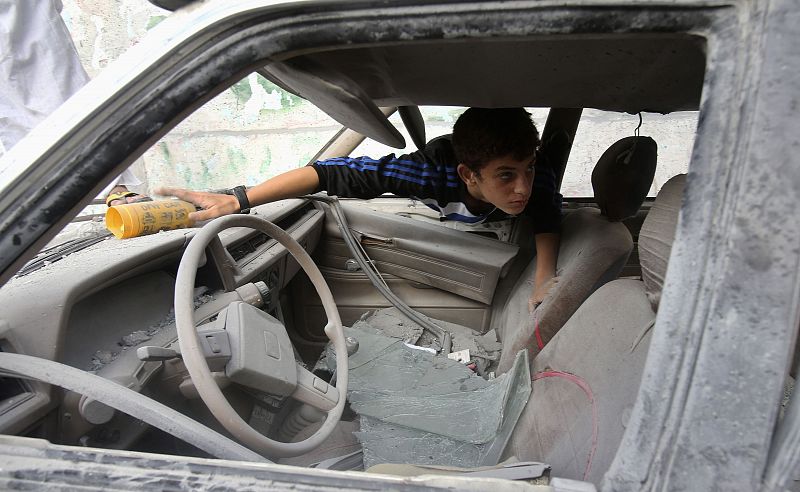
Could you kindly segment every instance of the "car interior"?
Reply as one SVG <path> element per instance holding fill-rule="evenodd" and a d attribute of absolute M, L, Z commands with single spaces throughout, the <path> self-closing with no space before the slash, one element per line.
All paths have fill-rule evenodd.
<path fill-rule="evenodd" d="M 375 203 L 408 203 L 405 197 L 382 197 L 373 201 L 304 197 L 257 206 L 246 218 L 121 240 L 103 238 L 41 253 L 0 290 L 0 350 L 55 362 L 119 386 L 111 400 L 91 392 L 93 383 L 73 380 L 65 389 L 6 368 L 0 382 L 0 432 L 68 445 L 192 456 L 258 459 L 196 429 L 207 428 L 282 464 L 400 475 L 431 473 L 468 473 L 520 463 L 544 463 L 536 473 L 599 483 L 613 461 L 637 395 L 680 209 L 686 174 L 673 177 L 648 199 L 662 150 L 655 139 L 630 132 L 599 154 L 590 179 L 594 197 L 565 197 L 557 271 L 559 284 L 533 313 L 527 303 L 536 269 L 532 225 L 524 218 L 458 231 Z M 505 36 L 488 43 L 475 39 L 350 44 L 298 51 L 256 69 L 262 76 L 309 101 L 364 138 L 401 148 L 406 132 L 417 147 L 426 143 L 426 133 L 419 106 L 551 107 L 542 131 L 543 151 L 563 178 L 584 108 L 626 113 L 698 111 L 705 72 L 705 38 L 682 31 L 632 35 L 579 33 L 555 37 Z M 317 159 L 345 155 L 357 144 L 340 145 L 349 135 L 340 133 L 319 152 Z M 232 431 L 210 399 L 222 398 L 248 430 Z M 143 396 L 195 421 L 192 425 L 171 414 L 158 421 L 162 408 L 132 401 Z M 406 128 L 397 129 L 385 116 L 397 107 Z M 249 445 L 252 431 L 281 445 Z M 347 338 L 331 335 L 338 316 Z M 180 324 L 200 334 L 182 340 Z M 286 238 L 261 224 L 265 219 L 286 233 Z M 192 247 L 208 227 L 207 244 Z M 203 375 L 188 367 L 199 357 Z"/>
<path fill-rule="evenodd" d="M 645 255 L 647 233 L 660 238 L 674 228 L 681 194 L 670 182 L 661 190 L 639 231 L 631 231 L 620 219 L 637 216 L 653 175 L 655 153 L 632 153 L 636 163 L 624 169 L 645 184 L 635 205 L 613 201 L 628 189 L 616 190 L 592 207 L 583 206 L 564 213 L 558 265 L 559 285 L 532 315 L 526 305 L 535 268 L 531 228 L 523 219 L 511 222 L 511 240 L 503 241 L 481 234 L 454 230 L 388 213 L 378 213 L 351 199 L 341 203 L 352 233 L 389 288 L 412 307 L 463 339 L 491 335 L 496 349 L 482 361 L 474 348 L 472 358 L 481 363 L 482 376 L 493 378 L 509 371 L 519 350 L 530 356 L 534 392 L 506 446 L 502 460 L 546 462 L 558 476 L 598 482 L 614 455 L 625 424 L 623 415 L 633 405 L 654 318 L 654 307 L 669 251 Z M 177 230 L 132 239 L 136 247 L 122 247 L 113 240 L 102 241 L 14 279 L 2 292 L 7 327 L 3 334 L 3 351 L 28 353 L 91 372 L 153 398 L 219 431 L 176 353 L 174 294 L 178 264 L 192 230 Z M 198 269 L 194 295 L 198 323 L 214 320 L 232 301 L 251 302 L 283 323 L 300 358 L 307 367 L 314 367 L 329 341 L 325 335 L 326 313 L 313 285 L 286 248 L 263 232 L 234 227 L 220 234 L 220 242 L 209 246 L 206 262 Z M 135 419 L 71 390 L 51 396 L 45 384 L 4 376 L 3 432 L 46 438 L 59 443 L 182 454 L 205 453 L 150 427 L 134 425 Z M 258 207 L 254 213 L 288 231 L 319 265 L 345 327 L 386 315 L 393 326 L 410 326 L 414 322 L 396 311 L 356 266 L 328 203 L 297 199 Z M 278 439 L 302 439 L 320 424 L 289 425 L 304 408 L 294 401 L 238 388 L 227 381 L 226 397 L 263 432 Z M 307 466 L 360 452 L 358 414 L 349 409 L 332 435 L 314 451 L 281 462 Z M 638 237 L 642 276 L 617 280 L 634 250 L 634 234 Z M 630 145 L 603 155 L 592 180 L 601 187 L 603 169 L 618 165 L 620 152 L 630 152 Z M 611 300 L 624 299 L 630 321 L 619 318 Z M 413 465 L 454 465 L 437 457 L 417 459 Z M 172 350 L 171 354 L 143 358 L 140 348 Z M 406 473 L 382 462 L 377 470 L 383 473 Z M 331 370 L 318 368 L 314 373 L 330 381 Z M 474 346 L 457 339 L 452 349 Z M 649 242 L 669 246 L 668 238 Z M 45 308 L 38 299 L 49 299 Z"/>

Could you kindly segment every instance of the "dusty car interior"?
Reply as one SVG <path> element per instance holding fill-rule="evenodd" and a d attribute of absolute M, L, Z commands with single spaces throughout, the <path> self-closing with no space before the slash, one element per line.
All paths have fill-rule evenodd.
<path fill-rule="evenodd" d="M 250 216 L 211 227 L 207 246 L 197 246 L 192 260 L 187 252 L 202 229 L 184 229 L 124 240 L 104 239 L 56 258 L 35 259 L 0 288 L 0 350 L 59 363 L 100 377 L 139 395 L 86 396 L 93 383 L 74 380 L 63 389 L 6 367 L 0 380 L 0 433 L 48 440 L 51 444 L 174 455 L 274 461 L 299 466 L 413 476 L 434 473 L 435 467 L 458 467 L 457 475 L 502 468 L 495 478 L 515 478 L 512 463 L 524 463 L 527 480 L 551 476 L 599 484 L 614 462 L 635 404 L 653 333 L 687 176 L 679 173 L 647 198 L 663 150 L 646 135 L 646 118 L 642 136 L 624 133 L 598 160 L 591 178 L 595 197 L 565 197 L 558 265 L 559 285 L 533 314 L 526 305 L 536 267 L 532 228 L 524 218 L 457 231 L 395 210 L 418 206 L 407 199 L 387 196 L 374 200 L 292 199 L 255 207 Z M 136 151 L 217 92 L 254 70 L 289 91 L 308 100 L 347 127 L 319 152 L 318 158 L 340 156 L 356 147 L 351 133 L 402 148 L 405 132 L 417 146 L 427 141 L 419 106 L 550 107 L 542 132 L 543 149 L 562 177 L 570 170 L 570 152 L 584 108 L 626 113 L 700 111 L 709 56 L 710 26 L 725 16 L 713 8 L 678 6 L 640 10 L 620 8 L 503 7 L 489 15 L 466 6 L 436 11 L 436 26 L 402 11 L 387 8 L 370 32 L 359 18 L 355 1 L 351 17 L 320 14 L 301 41 L 273 56 L 266 17 L 241 17 L 238 29 L 252 36 L 212 64 L 213 52 L 197 55 L 192 63 L 208 69 L 207 80 L 197 85 L 200 69 L 183 82 L 179 64 L 163 67 L 163 76 L 175 82 L 163 94 L 195 84 L 194 92 L 138 114 L 141 119 L 161 117 L 171 123 L 129 145 L 93 149 L 103 166 L 84 165 L 86 179 L 100 181 Z M 405 315 L 371 281 L 364 268 L 374 268 L 385 288 L 447 335 L 447 339 Z M 194 419 L 193 424 L 148 416 L 161 411 L 142 402 L 129 414 L 124 407 L 141 396 Z M 234 431 L 210 401 L 208 382 L 249 430 Z M 286 232 L 289 239 L 278 240 L 255 222 L 264 218 Z M 398 129 L 388 121 L 385 108 L 399 108 L 407 127 Z M 202 334 L 181 340 L 175 320 Z M 461 363 L 446 354 L 469 349 L 469 359 Z M 190 367 L 190 356 L 205 366 L 202 377 Z M 193 13 L 177 11 L 176 24 Z M 61 208 L 75 211 L 83 198 Z M 531 461 L 547 465 L 531 472 Z M 55 229 L 70 218 L 51 221 Z M 130 122 L 126 135 L 141 127 Z"/>

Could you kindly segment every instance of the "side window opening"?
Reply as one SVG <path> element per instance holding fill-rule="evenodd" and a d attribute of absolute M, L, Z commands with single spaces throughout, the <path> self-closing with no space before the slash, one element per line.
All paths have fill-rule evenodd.
<path fill-rule="evenodd" d="M 591 181 L 592 171 L 599 158 L 611 144 L 624 137 L 633 135 L 639 123 L 638 115 L 619 113 L 590 109 L 584 109 L 562 181 L 561 192 L 565 198 L 589 198 L 594 196 Z M 658 160 L 655 177 L 647 197 L 655 197 L 662 185 L 675 175 L 687 172 L 695 137 L 699 113 L 695 111 L 689 112 L 677 112 L 664 115 L 656 113 L 642 113 L 642 125 L 639 131 L 639 135 L 652 137 L 658 143 Z"/>
<path fill-rule="evenodd" d="M 437 106 L 421 106 L 420 110 L 425 122 L 426 140 L 429 141 L 437 137 L 451 133 L 453 125 L 457 119 L 467 108 L 463 107 Z M 400 155 L 410 153 L 417 150 L 402 122 L 399 113 L 395 112 L 389 119 L 405 138 L 406 144 L 405 149 L 396 149 L 367 138 L 350 153 L 350 157 L 367 156 L 375 158 L 390 154 Z M 531 115 L 534 123 L 541 134 L 550 108 L 525 108 Z"/>
<path fill-rule="evenodd" d="M 220 189 L 240 185 L 252 186 L 283 172 L 305 165 L 324 143 L 339 131 L 341 125 L 311 103 L 282 89 L 254 71 L 240 80 L 195 111 L 166 134 L 130 166 L 142 184 L 129 187 L 132 191 L 152 196 L 157 186 L 186 188 L 196 190 Z M 77 238 L 107 234 L 104 218 L 107 208 L 101 195 L 82 211 L 48 246 L 52 247 Z"/>

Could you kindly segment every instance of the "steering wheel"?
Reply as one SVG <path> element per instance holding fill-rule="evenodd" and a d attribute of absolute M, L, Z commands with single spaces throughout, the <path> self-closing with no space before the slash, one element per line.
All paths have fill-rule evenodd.
<path fill-rule="evenodd" d="M 231 215 L 218 218 L 203 226 L 190 242 L 181 260 L 177 274 L 175 293 L 175 321 L 183 361 L 201 398 L 218 421 L 244 445 L 269 457 L 291 457 L 307 453 L 322 443 L 330 434 L 341 417 L 346 399 L 348 376 L 348 356 L 341 321 L 331 292 L 321 273 L 307 252 L 287 233 L 271 222 L 253 215 Z M 219 329 L 202 337 L 195 328 L 194 315 L 194 288 L 197 270 L 208 245 L 222 231 L 232 227 L 247 227 L 263 232 L 283 245 L 298 262 L 310 279 L 321 299 L 328 321 L 324 330 L 335 349 L 337 382 L 335 388 L 296 363 L 292 346 L 285 328 L 279 321 L 253 306 L 240 302 L 231 303 L 225 310 L 221 311 L 215 324 Z M 224 366 L 225 373 L 234 382 L 268 393 L 290 396 L 328 413 L 324 423 L 314 434 L 301 442 L 285 443 L 270 439 L 254 429 L 232 408 L 213 377 L 202 346 L 210 344 L 217 349 L 229 342 L 231 356 Z"/>

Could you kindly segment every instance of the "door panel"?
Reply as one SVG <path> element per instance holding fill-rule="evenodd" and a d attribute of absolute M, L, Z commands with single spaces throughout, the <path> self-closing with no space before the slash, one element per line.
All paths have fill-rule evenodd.
<path fill-rule="evenodd" d="M 498 282 L 508 271 L 520 247 L 502 241 L 360 206 L 358 202 L 342 202 L 350 227 L 392 291 L 409 306 L 430 317 L 468 327 L 480 332 L 489 331 L 492 311 L 491 305 Z M 323 233 L 313 255 L 331 289 L 344 325 L 351 325 L 365 313 L 390 306 L 388 302 L 372 284 L 363 272 L 348 270 L 347 264 L 353 257 L 345 244 L 340 231 L 327 207 Z M 291 283 L 286 307 L 290 313 L 296 344 L 318 346 L 326 341 L 323 330 L 326 320 L 320 301 L 309 281 L 301 271 Z"/>
<path fill-rule="evenodd" d="M 462 325 L 480 332 L 488 331 L 491 312 L 490 306 L 448 292 L 396 277 L 392 275 L 384 275 L 384 279 L 391 290 L 411 307 L 429 317 Z M 332 292 L 344 326 L 350 326 L 366 313 L 391 306 L 385 298 L 370 282 L 362 272 L 351 272 L 324 267 L 320 268 Z M 322 305 L 311 284 L 305 275 L 299 275 L 292 283 L 290 295 L 293 301 L 293 324 L 298 335 L 305 341 L 322 342 L 328 341 L 322 330 L 325 326 L 326 320 Z"/>
<path fill-rule="evenodd" d="M 357 202 L 348 202 L 343 204 L 351 229 L 360 240 L 362 246 L 381 272 L 417 282 L 489 305 L 492 301 L 498 280 L 506 274 L 509 266 L 519 249 L 516 245 L 399 216 L 381 213 L 364 207 L 359 207 Z M 325 225 L 325 246 L 316 250 L 316 257 L 320 265 L 343 270 L 348 259 L 352 258 L 332 217 L 328 213 Z"/>

